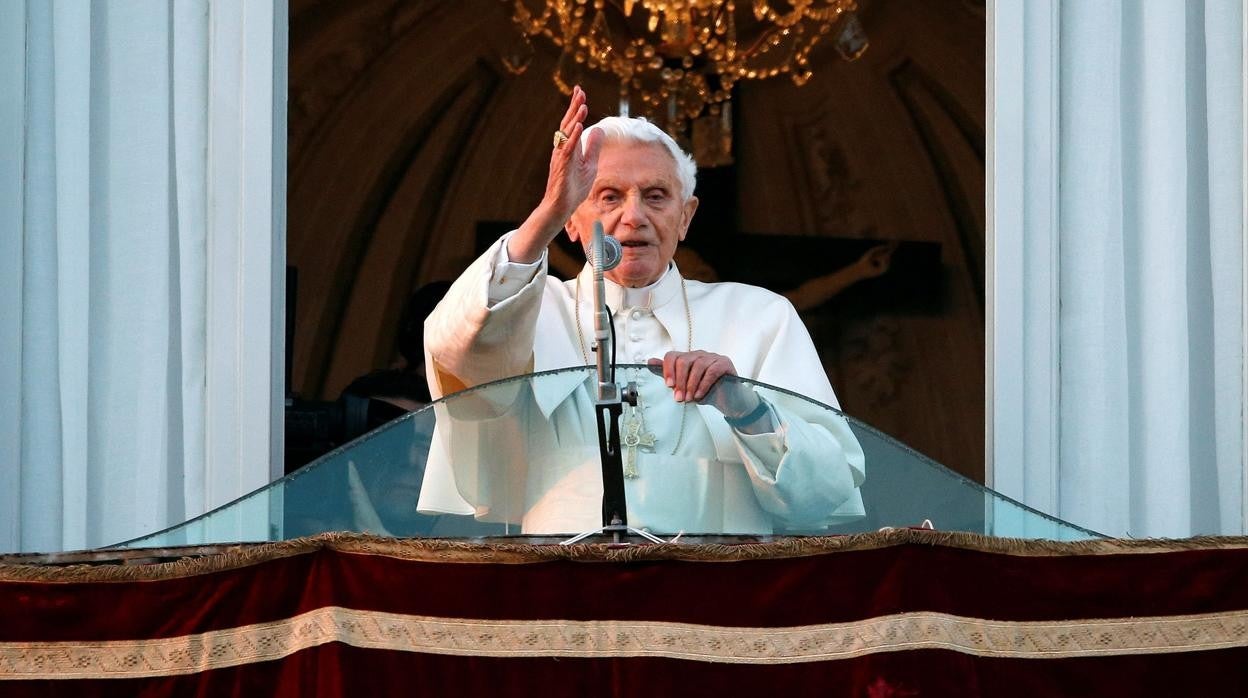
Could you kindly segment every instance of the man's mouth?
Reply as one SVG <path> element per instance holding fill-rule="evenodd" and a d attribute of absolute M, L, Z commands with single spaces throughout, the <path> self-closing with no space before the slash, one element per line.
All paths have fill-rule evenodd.
<path fill-rule="evenodd" d="M 621 245 L 624 247 L 631 247 L 635 248 L 648 246 L 649 243 L 641 241 L 621 241 Z"/>

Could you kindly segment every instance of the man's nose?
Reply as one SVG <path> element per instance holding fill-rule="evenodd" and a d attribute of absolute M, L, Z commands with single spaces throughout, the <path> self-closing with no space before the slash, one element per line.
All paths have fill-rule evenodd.
<path fill-rule="evenodd" d="M 635 228 L 645 225 L 646 217 L 639 197 L 629 196 L 623 200 L 620 209 L 620 223 Z"/>

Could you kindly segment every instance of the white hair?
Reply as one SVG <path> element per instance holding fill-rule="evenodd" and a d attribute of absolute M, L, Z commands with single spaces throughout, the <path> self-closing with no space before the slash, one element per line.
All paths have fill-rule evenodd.
<path fill-rule="evenodd" d="M 604 118 L 584 130 L 581 136 L 581 145 L 583 153 L 590 132 L 596 130 L 602 133 L 604 146 L 613 143 L 657 143 L 663 146 L 673 158 L 677 176 L 681 190 L 681 201 L 688 201 L 694 194 L 697 168 L 693 157 L 682 150 L 672 137 L 653 123 L 642 117 L 630 117 L 610 116 Z"/>

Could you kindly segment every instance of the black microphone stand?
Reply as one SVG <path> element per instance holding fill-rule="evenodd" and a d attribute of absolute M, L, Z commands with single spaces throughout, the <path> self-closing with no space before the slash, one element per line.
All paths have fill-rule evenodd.
<path fill-rule="evenodd" d="M 611 318 L 605 302 L 603 275 L 604 267 L 604 233 L 601 222 L 595 222 L 591 250 L 591 256 L 594 270 L 595 324 L 595 340 L 593 350 L 596 354 L 597 380 L 595 411 L 603 481 L 602 527 L 581 533 L 561 543 L 567 546 L 594 535 L 610 534 L 614 544 L 620 544 L 623 535 L 636 535 L 656 543 L 667 542 L 646 531 L 629 526 L 627 520 L 627 503 L 624 482 L 619 423 L 625 401 L 632 406 L 637 406 L 637 386 L 631 382 L 621 391 L 614 381 L 614 366 L 612 359 L 613 335 L 610 328 Z M 617 256 L 612 268 L 620 261 Z"/>

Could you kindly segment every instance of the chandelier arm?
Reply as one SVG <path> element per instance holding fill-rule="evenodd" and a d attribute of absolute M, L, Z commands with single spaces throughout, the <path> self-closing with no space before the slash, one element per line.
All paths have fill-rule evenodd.
<path fill-rule="evenodd" d="M 719 136 L 708 136 L 707 128 L 723 130 L 705 119 L 724 122 L 734 85 L 741 80 L 768 79 L 787 72 L 799 88 L 811 78 L 810 54 L 825 34 L 829 34 L 847 13 L 857 9 L 857 0 L 584 0 L 542 0 L 540 12 L 529 9 L 535 0 L 502 0 L 514 6 L 513 21 L 525 37 L 545 36 L 561 51 L 553 80 L 561 92 L 568 93 L 573 82 L 581 82 L 583 68 L 612 76 L 618 81 L 621 105 L 635 104 L 680 139 L 689 137 L 688 128 L 695 123 L 695 147 L 700 127 L 704 145 Z M 738 27 L 736 11 L 739 3 L 750 2 L 754 23 Z M 628 19 L 612 23 L 606 13 L 617 12 Z M 647 16 L 630 13 L 640 7 Z M 746 35 L 738 36 L 738 28 L 746 29 Z M 729 160 L 730 145 L 723 147 Z"/>

